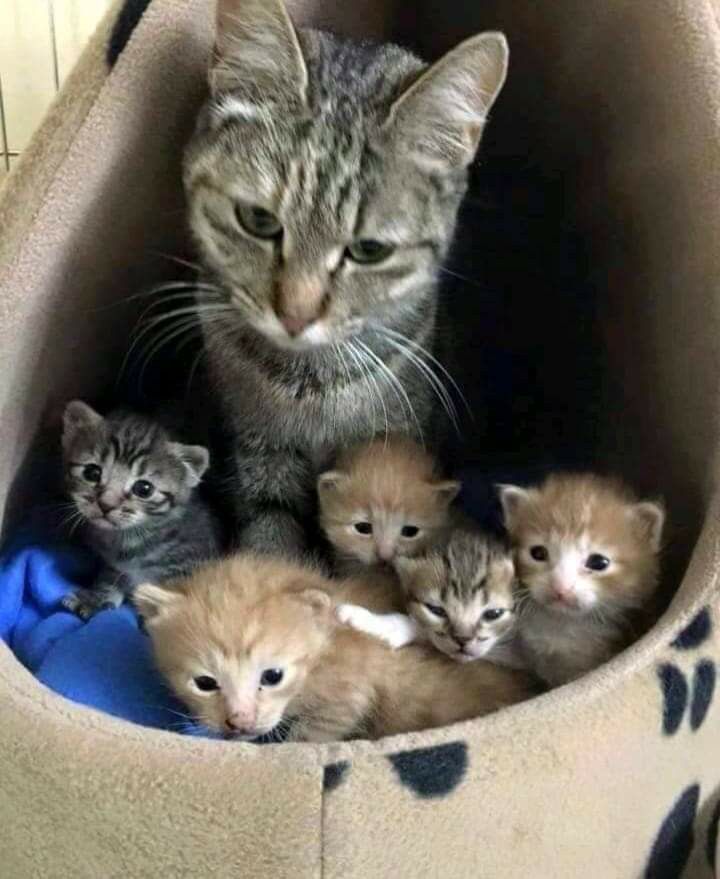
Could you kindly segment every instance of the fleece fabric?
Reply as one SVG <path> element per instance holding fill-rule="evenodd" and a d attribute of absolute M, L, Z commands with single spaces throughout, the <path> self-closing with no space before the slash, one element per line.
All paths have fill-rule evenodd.
<path fill-rule="evenodd" d="M 556 396 L 557 386 L 573 387 L 578 340 L 587 328 L 567 319 L 575 289 L 554 266 L 555 229 L 571 227 L 577 235 L 574 257 L 595 297 L 602 380 L 592 426 L 599 460 L 615 464 L 642 492 L 663 494 L 673 523 L 666 567 L 673 603 L 650 633 L 614 661 L 571 685 L 478 721 L 378 742 L 258 747 L 183 736 L 134 724 L 70 701 L 42 685 L 5 645 L 0 645 L 0 858 L 3 876 L 19 879 L 272 876 L 278 879 L 475 876 L 608 879 L 714 876 L 720 810 L 719 709 L 716 684 L 719 644 L 720 497 L 716 490 L 720 386 L 720 36 L 717 0 L 487 0 L 483 3 L 295 0 L 288 5 L 298 24 L 316 24 L 348 35 L 402 41 L 430 59 L 477 30 L 502 29 L 511 46 L 511 74 L 485 138 L 484 163 L 505 159 L 541 175 L 555 195 L 535 205 L 534 246 L 514 238 L 518 258 L 503 260 L 501 278 L 511 277 L 525 253 L 523 278 L 495 290 L 503 309 L 487 313 L 485 291 L 470 283 L 457 289 L 478 318 L 462 326 L 467 361 L 480 364 L 486 343 L 500 340 L 511 365 L 520 347 L 536 379 L 517 426 L 531 438 L 539 416 L 554 404 L 543 438 L 548 446 L 585 417 L 584 386 L 574 399 Z M 32 143 L 0 188 L 0 510 L 7 525 L 41 493 L 34 446 L 48 419 L 70 397 L 91 398 L 113 384 L 138 307 L 127 297 L 148 283 L 174 277 L 166 255 L 192 255 L 182 219 L 181 153 L 205 90 L 214 8 L 210 0 L 131 2 L 119 28 L 120 2 L 110 11 Z M 476 268 L 492 264 L 482 198 L 470 198 L 467 224 Z M 504 216 L 522 210 L 523 192 L 517 191 Z M 479 451 L 494 422 L 476 427 Z M 459 265 L 458 274 L 473 278 L 473 267 Z"/>

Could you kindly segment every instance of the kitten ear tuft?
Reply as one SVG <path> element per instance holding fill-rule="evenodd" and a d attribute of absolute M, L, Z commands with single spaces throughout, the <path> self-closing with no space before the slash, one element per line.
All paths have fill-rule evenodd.
<path fill-rule="evenodd" d="M 272 103 L 296 103 L 305 104 L 308 75 L 300 44 L 294 27 L 282 0 L 217 0 L 215 62 L 209 74 L 211 90 L 214 94 L 226 92 L 236 93 L 245 98 L 251 106 Z"/>
<path fill-rule="evenodd" d="M 188 482 L 191 488 L 197 486 L 208 469 L 210 462 L 210 457 L 209 452 L 205 447 L 197 445 L 185 445 L 173 442 L 167 444 L 170 453 L 181 461 L 185 467 L 188 477 Z"/>
<path fill-rule="evenodd" d="M 436 483 L 435 483 L 433 487 L 437 493 L 439 499 L 449 506 L 454 501 L 461 489 L 461 483 L 456 480 L 448 480 Z"/>
<path fill-rule="evenodd" d="M 385 124 L 388 131 L 422 164 L 436 170 L 447 170 L 466 166 L 473 160 L 490 110 L 506 79 L 509 54 L 507 40 L 501 32 L 487 32 L 472 37 L 459 44 L 428 69 L 395 101 Z"/>
<path fill-rule="evenodd" d="M 79 400 L 73 400 L 68 403 L 65 408 L 63 414 L 63 424 L 62 437 L 63 445 L 67 445 L 80 429 L 96 428 L 103 424 L 104 418 L 87 404 Z"/>
<path fill-rule="evenodd" d="M 337 492 L 342 486 L 347 476 L 339 471 L 328 471 L 319 475 L 317 482 L 317 488 L 318 494 L 322 497 L 327 497 Z"/>
<path fill-rule="evenodd" d="M 640 526 L 643 535 L 649 542 L 654 552 L 658 552 L 661 546 L 662 534 L 666 516 L 664 505 L 660 502 L 644 501 L 632 505 L 631 513 Z"/>
<path fill-rule="evenodd" d="M 498 492 L 501 505 L 503 512 L 503 516 L 506 527 L 509 527 L 518 511 L 527 503 L 530 497 L 530 492 L 526 489 L 514 485 L 506 484 L 497 484 L 495 487 Z"/>
<path fill-rule="evenodd" d="M 320 589 L 311 589 L 304 589 L 298 596 L 302 602 L 308 605 L 315 611 L 324 613 L 330 609 L 332 604 L 331 598 L 327 593 Z"/>
<path fill-rule="evenodd" d="M 178 604 L 183 599 L 180 592 L 150 583 L 143 583 L 134 590 L 132 597 L 132 602 L 147 625 L 151 626 L 167 616 Z"/>

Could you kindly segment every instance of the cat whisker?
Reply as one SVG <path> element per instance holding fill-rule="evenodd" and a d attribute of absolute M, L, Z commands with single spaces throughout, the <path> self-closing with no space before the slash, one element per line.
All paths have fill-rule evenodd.
<path fill-rule="evenodd" d="M 370 366 L 367 362 L 367 353 L 370 349 L 358 340 L 357 345 L 360 350 L 351 342 L 347 343 L 358 355 L 361 361 L 365 364 L 368 381 L 372 383 L 376 396 L 380 403 L 383 413 L 385 428 L 385 436 L 389 436 L 389 421 L 387 408 L 382 390 L 380 387 Z"/>
<path fill-rule="evenodd" d="M 467 283 L 480 288 L 485 289 L 485 285 L 476 279 L 471 278 L 467 276 L 439 265 L 438 270 L 441 274 L 442 273 Z"/>

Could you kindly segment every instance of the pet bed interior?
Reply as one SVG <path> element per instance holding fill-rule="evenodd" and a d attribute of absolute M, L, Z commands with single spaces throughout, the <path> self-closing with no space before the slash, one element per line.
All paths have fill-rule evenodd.
<path fill-rule="evenodd" d="M 398 3 L 364 0 L 350 4 L 297 0 L 288 4 L 295 21 L 358 36 L 397 40 L 430 59 L 480 29 L 501 29 L 511 48 L 510 76 L 487 131 L 448 276 L 447 303 L 456 328 L 462 384 L 478 422 L 465 459 L 482 464 L 488 451 L 514 461 L 554 452 L 618 469 L 644 493 L 663 494 L 673 526 L 667 568 L 673 593 L 691 559 L 681 590 L 660 624 L 641 643 L 582 682 L 484 720 L 384 742 L 266 748 L 191 740 L 137 728 L 72 705 L 43 690 L 0 644 L 0 739 L 3 743 L 0 795 L 9 876 L 54 876 L 49 848 L 71 876 L 150 875 L 162 867 L 172 875 L 243 875 L 248 866 L 272 876 L 408 875 L 439 876 L 422 835 L 443 832 L 446 866 L 504 875 L 639 876 L 655 831 L 688 774 L 647 743 L 646 726 L 656 735 L 658 705 L 655 658 L 704 601 L 714 582 L 719 534 L 710 510 L 718 430 L 720 226 L 720 40 L 714 2 L 544 0 Z M 112 10 L 30 147 L 0 192 L 0 496 L 5 532 L 43 491 L 44 471 L 37 466 L 39 437 L 70 397 L 98 398 L 112 388 L 140 305 L 127 297 L 155 281 L 174 279 L 178 270 L 163 254 L 193 258 L 184 228 L 180 156 L 203 96 L 214 9 L 206 0 L 152 0 L 110 71 L 105 49 L 121 4 Z M 478 760 L 453 798 L 401 799 L 385 756 L 456 744 L 461 739 L 470 756 L 492 752 L 492 764 Z M 609 751 L 589 762 L 573 725 L 585 723 L 607 742 L 627 743 L 620 767 L 612 768 Z M 571 816 L 584 855 L 560 844 L 551 822 L 571 808 L 560 793 L 569 784 L 578 791 Z M 696 733 L 693 764 L 708 793 L 718 785 L 720 769 L 702 769 L 707 728 Z M 608 841 L 641 806 L 647 818 L 622 850 Z M 492 830 L 468 814 L 490 805 L 507 821 Z M 594 805 L 586 784 L 605 802 L 615 796 L 618 816 Z M 641 779 L 642 793 L 626 782 L 628 772 Z M 600 831 L 590 839 L 583 821 Z M 523 785 L 517 782 L 520 745 Z"/>

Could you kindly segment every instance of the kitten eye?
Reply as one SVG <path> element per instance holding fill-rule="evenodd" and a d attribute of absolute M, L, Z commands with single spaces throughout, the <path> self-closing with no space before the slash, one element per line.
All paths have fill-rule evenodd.
<path fill-rule="evenodd" d="M 273 668 L 264 670 L 261 676 L 260 681 L 261 686 L 265 686 L 272 687 L 278 685 L 283 680 L 284 674 L 282 669 Z"/>
<path fill-rule="evenodd" d="M 610 564 L 610 560 L 606 557 L 597 553 L 589 555 L 585 562 L 586 569 L 599 572 L 607 569 Z"/>
<path fill-rule="evenodd" d="M 354 523 L 354 527 L 357 533 L 364 535 L 370 535 L 373 531 L 372 524 L 365 521 Z"/>
<path fill-rule="evenodd" d="M 278 238 L 282 235 L 283 229 L 282 225 L 276 216 L 262 207 L 238 204 L 235 209 L 236 216 L 240 224 L 249 234 L 262 239 Z"/>
<path fill-rule="evenodd" d="M 412 525 L 405 525 L 401 530 L 401 536 L 405 538 L 412 538 L 417 537 L 420 531 L 419 527 Z"/>
<path fill-rule="evenodd" d="M 152 483 L 146 480 L 137 480 L 133 485 L 131 489 L 132 493 L 137 497 L 143 499 L 149 498 L 153 493 L 155 489 Z"/>
<path fill-rule="evenodd" d="M 424 607 L 433 614 L 438 617 L 442 619 L 447 619 L 447 612 L 440 606 L 435 605 L 427 603 L 424 603 Z"/>
<path fill-rule="evenodd" d="M 387 243 L 372 239 L 361 239 L 354 242 L 347 247 L 346 253 L 353 261 L 363 264 L 379 263 L 388 258 L 395 251 L 395 246 Z"/>
<path fill-rule="evenodd" d="M 83 478 L 88 482 L 93 483 L 99 483 L 102 477 L 102 469 L 99 465 L 93 464 L 88 464 L 83 468 L 82 473 Z"/>
<path fill-rule="evenodd" d="M 213 677 L 205 675 L 194 677 L 194 684 L 200 691 L 207 692 L 214 691 L 219 689 L 219 684 Z"/>
<path fill-rule="evenodd" d="M 549 556 L 548 551 L 546 547 L 541 545 L 537 545 L 530 548 L 530 555 L 534 560 L 539 562 L 546 561 Z"/>
<path fill-rule="evenodd" d="M 482 615 L 482 619 L 489 622 L 494 621 L 498 619 L 505 613 L 505 609 L 501 608 L 491 608 L 484 611 Z"/>

